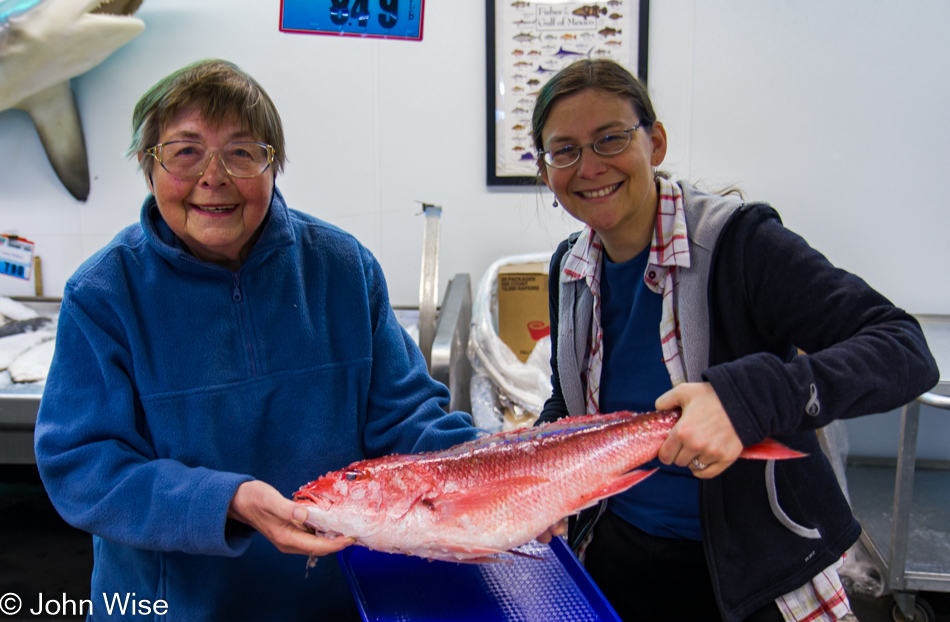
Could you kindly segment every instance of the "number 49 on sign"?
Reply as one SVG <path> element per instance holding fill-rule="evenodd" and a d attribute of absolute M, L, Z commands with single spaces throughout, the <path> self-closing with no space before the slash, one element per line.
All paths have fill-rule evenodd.
<path fill-rule="evenodd" d="M 280 30 L 284 32 L 418 40 L 422 40 L 423 12 L 424 0 L 282 0 Z"/>

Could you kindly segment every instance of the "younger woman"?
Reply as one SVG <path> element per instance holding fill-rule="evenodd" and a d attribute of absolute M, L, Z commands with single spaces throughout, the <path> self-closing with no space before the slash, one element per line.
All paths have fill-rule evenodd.
<path fill-rule="evenodd" d="M 887 411 L 909 402 L 938 382 L 938 372 L 918 323 L 856 276 L 836 268 L 798 236 L 783 227 L 776 211 L 766 204 L 707 194 L 656 174 L 667 150 L 666 131 L 656 117 L 644 85 L 621 66 L 608 60 L 583 60 L 566 67 L 542 88 L 532 117 L 540 176 L 562 207 L 586 226 L 559 246 L 550 267 L 553 391 L 538 421 L 585 413 L 682 408 L 683 416 L 660 450 L 656 474 L 573 521 L 570 536 L 592 576 L 625 620 L 795 620 L 837 620 L 850 609 L 835 568 L 861 531 L 817 442 L 815 430 L 834 420 Z M 778 462 L 735 460 L 742 449 L 769 437 L 808 454 L 807 458 Z"/>

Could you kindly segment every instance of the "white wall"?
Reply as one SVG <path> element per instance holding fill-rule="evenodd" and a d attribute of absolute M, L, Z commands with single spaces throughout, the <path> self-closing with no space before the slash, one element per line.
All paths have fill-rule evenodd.
<path fill-rule="evenodd" d="M 674 145 L 668 160 L 685 178 L 739 184 L 751 198 L 768 200 L 780 211 L 786 226 L 800 233 L 838 265 L 859 274 L 896 303 L 915 313 L 950 313 L 950 244 L 950 213 L 939 189 L 950 174 L 950 122 L 945 104 L 950 88 L 943 76 L 950 75 L 950 42 L 943 31 L 950 20 L 950 3 L 935 0 L 906 3 L 879 0 L 737 1 L 702 2 L 657 0 L 652 3 L 650 86 Z"/>
<path fill-rule="evenodd" d="M 453 273 L 469 272 L 475 284 L 490 262 L 503 255 L 550 250 L 578 223 L 550 207 L 550 192 L 485 187 L 485 33 L 483 0 L 427 0 L 423 42 L 373 40 L 279 33 L 279 0 L 147 0 L 139 12 L 147 30 L 98 67 L 73 81 L 85 128 L 92 178 L 90 198 L 84 205 L 71 198 L 51 170 L 28 117 L 19 111 L 0 112 L 0 231 L 14 231 L 35 241 L 43 261 L 45 293 L 56 297 L 78 264 L 136 218 L 146 187 L 134 164 L 125 159 L 132 108 L 140 95 L 159 78 L 191 61 L 212 56 L 231 59 L 259 79 L 281 110 L 288 139 L 289 164 L 278 183 L 290 205 L 350 230 L 378 256 L 388 277 L 394 305 L 418 304 L 423 224 L 417 200 L 442 205 L 441 293 Z M 937 184 L 948 178 L 950 127 L 944 103 L 950 93 L 950 42 L 941 30 L 950 20 L 950 3 L 934 0 L 903 3 L 874 0 L 804 0 L 797 2 L 652 0 L 649 84 L 672 144 L 665 167 L 682 177 L 715 185 L 738 183 L 751 198 L 772 201 L 788 226 L 802 234 L 834 262 L 861 275 L 898 304 L 917 313 L 950 313 L 950 295 L 943 274 L 950 264 L 950 216 Z M 33 295 L 33 285 L 0 275 L 0 295 Z"/>

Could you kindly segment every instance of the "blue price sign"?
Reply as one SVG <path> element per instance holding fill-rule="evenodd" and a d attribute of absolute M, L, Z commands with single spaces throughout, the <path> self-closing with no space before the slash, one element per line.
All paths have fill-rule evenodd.
<path fill-rule="evenodd" d="M 280 31 L 287 32 L 416 40 L 422 40 L 423 12 L 424 0 L 282 0 Z"/>
<path fill-rule="evenodd" d="M 26 280 L 30 280 L 33 257 L 34 242 L 13 235 L 2 234 L 0 238 L 0 274 L 16 277 Z"/>

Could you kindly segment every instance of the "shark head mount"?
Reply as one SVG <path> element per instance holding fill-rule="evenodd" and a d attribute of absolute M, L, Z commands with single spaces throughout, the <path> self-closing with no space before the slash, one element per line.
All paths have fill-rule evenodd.
<path fill-rule="evenodd" d="M 32 119 L 54 170 L 68 191 L 78 200 L 85 201 L 89 193 L 90 182 L 84 135 L 70 80 L 90 70 L 144 30 L 146 24 L 134 15 L 143 0 L 0 0 L 0 111 L 15 108 L 26 111 Z"/>

